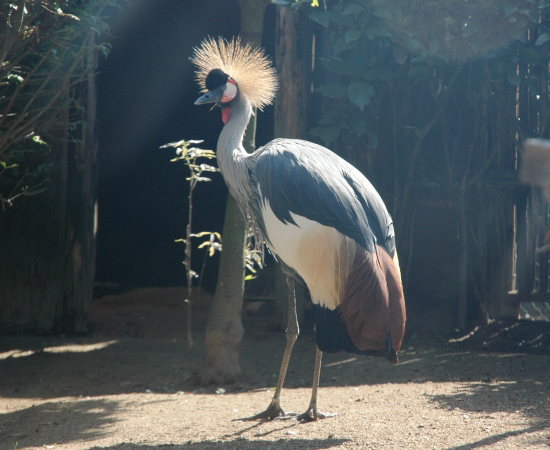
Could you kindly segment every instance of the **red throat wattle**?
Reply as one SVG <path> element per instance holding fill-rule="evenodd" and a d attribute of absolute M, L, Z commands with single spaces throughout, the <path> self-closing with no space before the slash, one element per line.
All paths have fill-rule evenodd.
<path fill-rule="evenodd" d="M 225 126 L 229 120 L 231 115 L 231 109 L 228 107 L 222 107 L 222 120 Z"/>

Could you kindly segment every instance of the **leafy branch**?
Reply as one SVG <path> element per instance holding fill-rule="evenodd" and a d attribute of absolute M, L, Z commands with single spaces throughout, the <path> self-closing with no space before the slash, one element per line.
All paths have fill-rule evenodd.
<path fill-rule="evenodd" d="M 187 307 L 187 341 L 189 349 L 193 346 L 192 325 L 192 284 L 195 277 L 202 281 L 206 265 L 207 257 L 213 257 L 215 253 L 222 250 L 222 239 L 220 233 L 207 231 L 192 233 L 193 205 L 193 193 L 198 183 L 211 181 L 209 174 L 219 172 L 219 168 L 200 161 L 216 159 L 216 155 L 214 151 L 200 148 L 196 146 L 204 141 L 201 140 L 182 140 L 166 144 L 160 148 L 175 148 L 177 157 L 172 158 L 170 162 L 184 162 L 189 174 L 186 178 L 189 187 L 187 199 L 188 201 L 186 234 L 185 238 L 176 239 L 175 242 L 184 244 L 184 259 L 183 263 L 185 270 L 187 286 L 187 296 L 184 300 Z M 204 255 L 200 275 L 192 268 L 192 254 L 193 248 L 192 239 L 208 238 L 201 242 L 197 248 L 207 250 Z"/>
<path fill-rule="evenodd" d="M 45 151 L 47 145 L 36 145 L 38 136 L 42 136 L 45 141 L 51 142 L 75 128 L 73 112 L 81 107 L 74 94 L 89 76 L 88 58 L 92 52 L 107 53 L 108 44 L 95 44 L 94 36 L 107 30 L 103 15 L 105 8 L 113 4 L 115 0 L 93 0 L 86 2 L 66 0 L 16 0 L 0 4 L 0 110 L 0 158 L 8 165 L 19 168 L 2 173 L 0 190 L 3 194 L 3 206 L 10 205 L 17 197 L 38 194 L 46 189 L 48 169 L 51 165 L 47 161 L 54 153 Z M 27 183 L 29 178 L 34 178 L 33 186 L 19 191 L 22 185 Z"/>

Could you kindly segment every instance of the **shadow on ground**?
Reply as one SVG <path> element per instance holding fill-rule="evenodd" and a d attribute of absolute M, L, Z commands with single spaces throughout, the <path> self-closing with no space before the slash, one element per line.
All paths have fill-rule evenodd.
<path fill-rule="evenodd" d="M 217 441 L 204 441 L 195 443 L 168 445 L 151 446 L 145 445 L 137 445 L 130 443 L 125 443 L 109 447 L 95 447 L 90 450 L 143 450 L 166 449 L 195 449 L 199 450 L 208 449 L 246 449 L 244 450 L 289 448 L 296 449 L 327 449 L 338 446 L 348 441 L 344 439 L 287 439 L 279 441 L 270 441 L 264 440 L 250 441 L 243 439 L 234 440 L 221 442 Z"/>
<path fill-rule="evenodd" d="M 518 430 L 492 435 L 483 439 L 474 442 L 470 442 L 465 445 L 451 447 L 447 450 L 469 450 L 479 448 L 485 448 L 498 445 L 509 438 L 527 434 L 535 433 L 535 432 L 547 430 L 549 425 L 548 423 L 544 424 L 536 425 L 530 427 Z M 542 440 L 539 442 L 532 442 L 533 448 L 543 448 L 548 446 L 548 442 Z"/>
<path fill-rule="evenodd" d="M 31 338 L 19 338 L 11 345 L 3 346 L 0 353 L 11 355 L 0 360 L 0 396 L 8 398 L 27 398 L 90 397 L 128 393 L 175 393 L 179 391 L 214 394 L 220 386 L 198 387 L 185 380 L 192 371 L 186 357 L 183 342 L 161 339 L 130 339 L 102 341 L 91 338 L 64 340 L 40 338 L 40 346 L 27 342 L 18 350 L 14 344 Z M 351 386 L 389 384 L 444 382 L 466 382 L 462 390 L 451 395 L 434 396 L 430 399 L 446 408 L 459 408 L 465 411 L 479 411 L 479 404 L 488 413 L 499 411 L 512 412 L 519 410 L 530 416 L 542 418 L 549 406 L 541 401 L 550 397 L 547 369 L 550 365 L 550 357 L 521 354 L 507 354 L 461 351 L 440 347 L 417 347 L 403 351 L 401 364 L 394 366 L 380 358 L 344 354 L 326 355 L 321 378 L 322 386 Z M 239 384 L 224 387 L 227 393 L 264 389 L 274 386 L 285 339 L 279 332 L 270 335 L 245 339 L 242 355 L 243 370 L 248 374 Z M 297 345 L 288 372 L 286 388 L 310 387 L 312 373 L 314 344 L 311 335 L 305 335 Z M 533 404 L 524 392 L 534 392 L 541 402 Z M 37 412 L 30 409 L 27 414 Z"/>
<path fill-rule="evenodd" d="M 26 447 L 38 447 L 71 442 L 77 440 L 92 440 L 100 438 L 107 432 L 107 428 L 116 423 L 114 416 L 118 406 L 118 402 L 100 399 L 95 399 L 69 403 L 59 402 L 50 402 L 9 413 L 0 414 L 0 429 L 1 441 L 10 448 L 19 448 L 18 441 L 24 441 Z M 30 429 L 27 424 L 34 424 Z"/>

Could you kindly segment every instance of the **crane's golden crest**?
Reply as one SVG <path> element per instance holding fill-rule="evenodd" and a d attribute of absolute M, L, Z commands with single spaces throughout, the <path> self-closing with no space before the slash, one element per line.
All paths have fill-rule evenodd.
<path fill-rule="evenodd" d="M 228 40 L 221 38 L 215 39 L 211 37 L 206 37 L 199 46 L 195 47 L 191 61 L 196 67 L 196 78 L 203 92 L 207 91 L 205 81 L 209 72 L 214 69 L 220 69 L 232 78 L 237 84 L 240 91 L 250 102 L 253 106 L 261 109 L 272 102 L 277 86 L 276 72 L 271 63 L 261 48 L 254 47 L 249 44 L 242 43 L 239 37 Z"/>

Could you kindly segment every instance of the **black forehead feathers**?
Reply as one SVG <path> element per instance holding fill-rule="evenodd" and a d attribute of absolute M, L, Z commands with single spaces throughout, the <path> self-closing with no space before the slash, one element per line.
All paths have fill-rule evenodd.
<path fill-rule="evenodd" d="M 220 69 L 212 69 L 208 74 L 205 80 L 205 85 L 208 90 L 212 90 L 226 84 L 229 76 Z"/>

